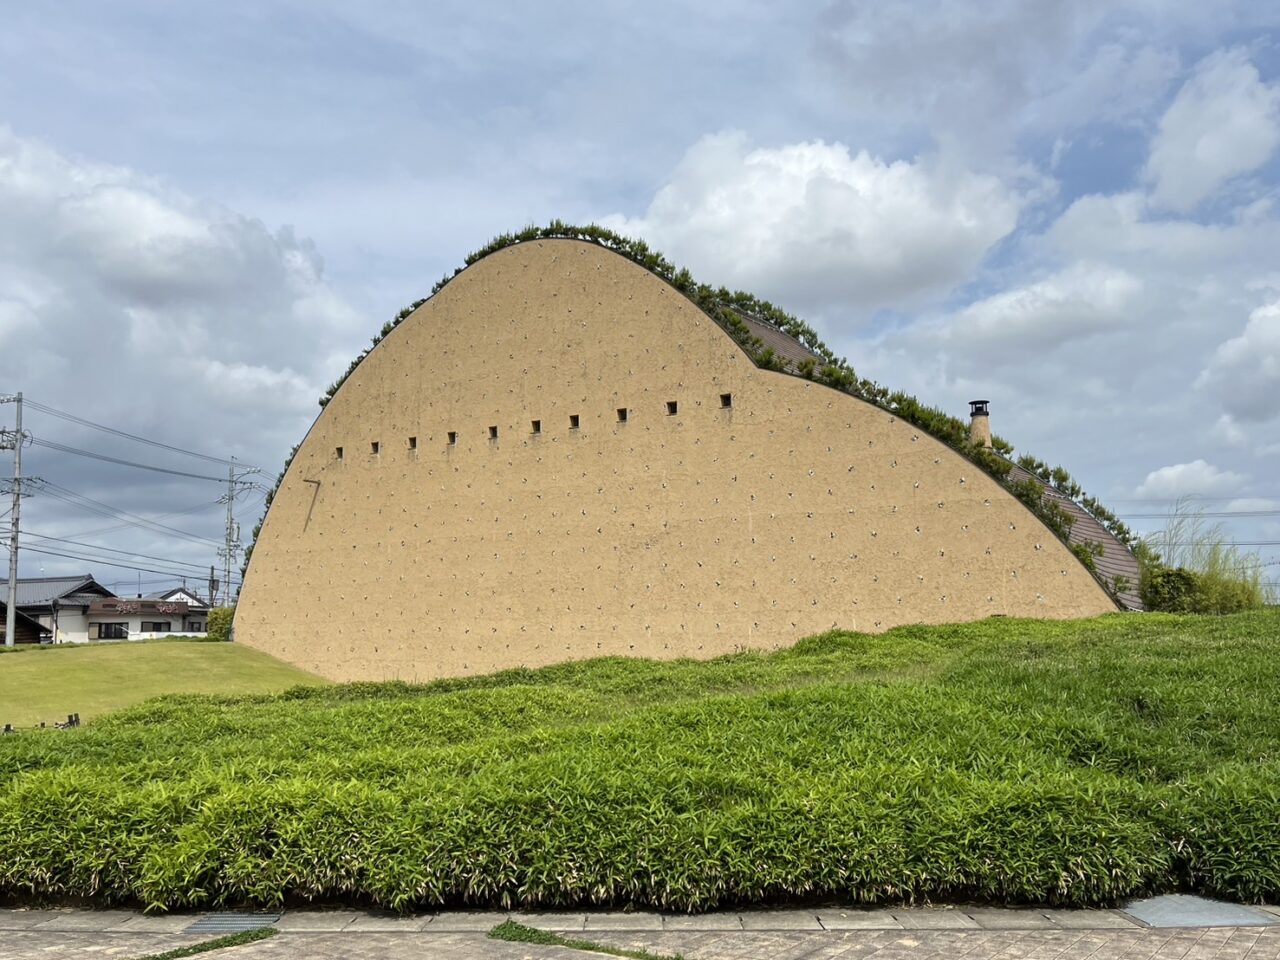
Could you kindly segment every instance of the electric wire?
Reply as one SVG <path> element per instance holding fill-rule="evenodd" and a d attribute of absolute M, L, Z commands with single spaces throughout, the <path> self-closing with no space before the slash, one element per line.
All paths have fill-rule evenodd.
<path fill-rule="evenodd" d="M 24 546 L 22 550 L 51 556 L 137 571 L 153 573 L 180 578 L 184 576 L 190 578 L 191 574 L 187 572 L 164 569 L 159 569 L 155 567 L 123 563 L 116 561 L 103 559 L 98 557 L 91 557 L 59 551 L 50 550 L 40 547 Z M 232 585 L 237 586 L 241 584 L 240 580 L 233 576 Z"/>
<path fill-rule="evenodd" d="M 222 484 L 228 483 L 228 478 L 203 475 L 127 460 L 35 437 L 32 442 L 36 445 L 73 455 L 118 465 L 170 475 Z"/>
<path fill-rule="evenodd" d="M 148 560 L 195 568 L 203 572 L 207 570 L 208 565 L 185 561 L 174 558 L 151 555 L 134 551 L 115 548 L 64 538 L 40 534 L 33 531 L 21 530 L 20 534 L 25 537 L 34 537 L 42 541 L 50 541 L 66 544 L 74 548 L 94 550 Z"/>
<path fill-rule="evenodd" d="M 1240 511 L 1226 511 L 1200 512 L 1190 515 L 1191 518 L 1250 518 L 1280 516 L 1280 510 L 1244 510 Z M 1162 513 L 1139 513 L 1117 514 L 1120 519 L 1165 519 L 1178 518 L 1176 513 L 1166 512 Z"/>
<path fill-rule="evenodd" d="M 209 462 L 255 469 L 252 465 L 229 459 L 216 457 L 164 443 L 91 421 L 73 414 L 58 410 L 28 398 L 24 398 L 25 405 L 29 408 L 51 416 L 137 442 L 189 456 Z"/>
<path fill-rule="evenodd" d="M 206 501 L 185 509 L 164 514 L 152 518 L 152 522 L 193 513 L 200 510 L 206 510 L 212 507 L 222 507 L 221 501 L 214 501 Z M 117 531 L 133 525 L 129 521 L 109 527 L 71 534 L 75 537 L 89 537 Z"/>
<path fill-rule="evenodd" d="M 136 515 L 85 496 L 53 482 L 44 480 L 40 488 L 41 492 L 95 513 L 155 532 L 161 531 L 201 543 L 221 545 L 221 541 L 189 532 Z"/>

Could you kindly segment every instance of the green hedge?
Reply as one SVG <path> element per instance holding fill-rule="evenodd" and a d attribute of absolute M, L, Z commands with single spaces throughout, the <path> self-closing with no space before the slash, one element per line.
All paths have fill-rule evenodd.
<path fill-rule="evenodd" d="M 1261 607 L 1264 599 L 1255 578 L 1234 577 L 1191 570 L 1183 567 L 1168 567 L 1152 562 L 1145 566 L 1140 582 L 1140 596 L 1147 611 L 1206 614 L 1230 614 Z"/>
<path fill-rule="evenodd" d="M 536 908 L 633 905 L 680 910 L 812 896 L 876 903 L 916 899 L 1102 904 L 1148 893 L 1187 890 L 1247 901 L 1280 897 L 1280 659 L 1273 654 L 1280 612 L 1221 618 L 1114 615 L 1077 623 L 994 620 L 958 626 L 904 628 L 879 637 L 834 632 L 771 655 L 741 654 L 703 663 L 609 659 L 425 685 L 360 684 L 235 699 L 171 696 L 70 731 L 0 737 L 0 898 L 83 897 L 164 907 L 273 906 L 297 898 L 404 909 L 456 905 Z"/>
<path fill-rule="evenodd" d="M 234 618 L 235 606 L 217 607 L 210 610 L 207 625 L 207 635 L 210 640 L 219 641 L 227 641 L 231 639 L 231 631 Z"/>

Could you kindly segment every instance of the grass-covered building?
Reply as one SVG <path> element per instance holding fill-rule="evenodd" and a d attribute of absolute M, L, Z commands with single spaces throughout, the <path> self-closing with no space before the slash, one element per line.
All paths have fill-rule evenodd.
<path fill-rule="evenodd" d="M 541 231 L 481 256 L 386 333 L 336 388 L 281 479 L 252 554 L 235 621 L 236 639 L 335 679 L 429 679 L 614 654 L 656 657 L 707 657 L 743 648 L 775 649 L 833 627 L 878 632 L 900 624 L 966 621 L 992 616 L 1084 617 L 1116 609 L 1130 578 L 1097 571 L 1099 558 L 1075 541 L 1106 542 L 1102 555 L 1110 565 L 1128 552 L 1077 500 L 993 454 L 950 435 L 913 402 L 860 390 L 823 346 L 762 314 L 716 298 L 661 262 Z"/>

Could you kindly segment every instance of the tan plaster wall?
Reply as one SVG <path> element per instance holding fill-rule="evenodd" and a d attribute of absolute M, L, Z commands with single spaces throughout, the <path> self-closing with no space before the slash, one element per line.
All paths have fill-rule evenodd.
<path fill-rule="evenodd" d="M 616 254 L 576 241 L 539 241 L 505 249 L 473 265 L 392 332 L 352 374 L 308 434 L 278 492 L 254 551 L 236 616 L 236 640 L 335 679 L 430 679 L 611 654 L 707 657 L 743 648 L 774 649 L 832 627 L 878 632 L 903 623 L 961 621 L 990 616 L 1080 617 L 1116 609 L 1094 579 L 1029 511 L 967 460 L 885 412 L 820 385 L 758 368 L 713 322 L 664 282 Z"/>

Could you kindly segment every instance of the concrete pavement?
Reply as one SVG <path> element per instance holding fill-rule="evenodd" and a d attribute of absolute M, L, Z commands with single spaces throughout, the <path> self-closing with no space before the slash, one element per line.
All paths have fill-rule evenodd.
<path fill-rule="evenodd" d="M 215 956 L 232 960 L 298 960 L 329 957 L 357 960 L 408 960 L 412 958 L 581 960 L 588 954 L 562 947 L 499 942 L 487 938 L 487 932 L 505 919 L 616 949 L 645 950 L 657 955 L 681 954 L 689 960 L 743 960 L 783 958 L 903 960 L 922 957 L 1020 960 L 1280 960 L 1280 908 L 1223 904 L 1192 897 L 1165 897 L 1128 905 L 1123 910 L 1070 910 L 953 906 L 863 908 L 846 906 L 730 911 L 691 915 L 626 912 L 505 913 L 500 911 L 452 912 L 404 916 L 342 910 L 296 910 L 243 920 L 244 924 L 265 923 L 280 931 L 275 938 L 218 952 Z M 0 909 L 0 960 L 68 960 L 92 957 L 138 958 L 209 940 L 214 935 L 191 930 L 238 920 L 231 914 L 186 914 L 149 917 L 130 911 L 28 910 Z"/>

